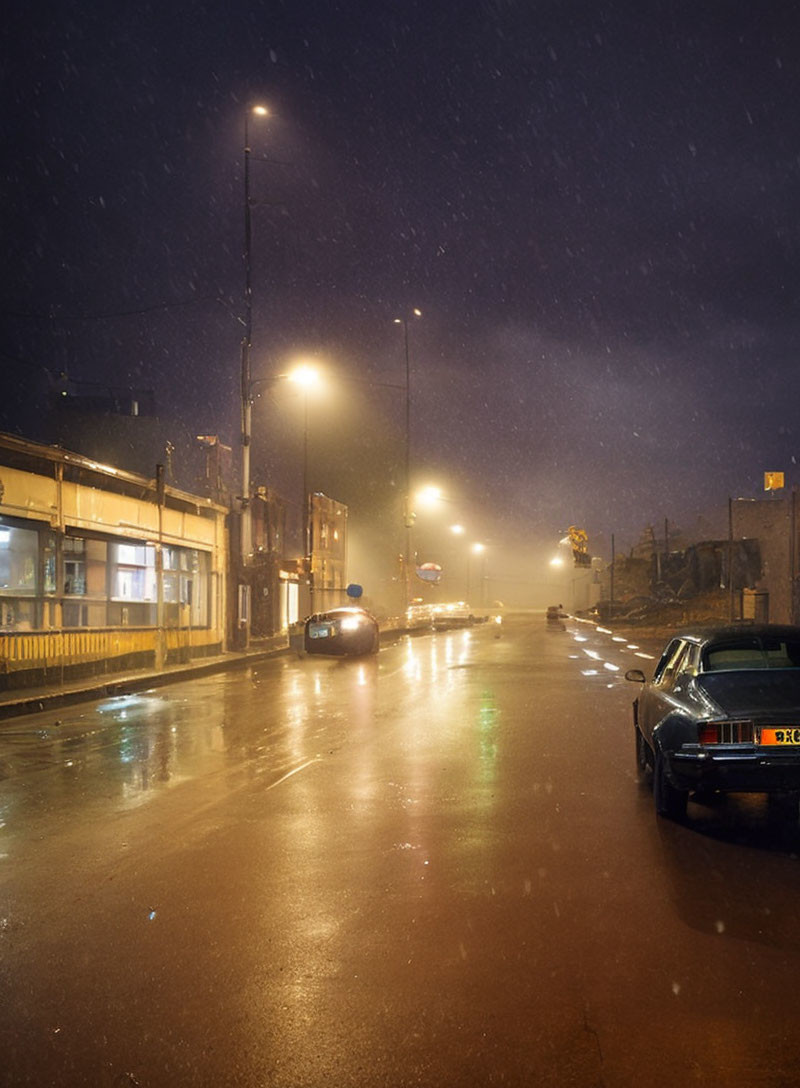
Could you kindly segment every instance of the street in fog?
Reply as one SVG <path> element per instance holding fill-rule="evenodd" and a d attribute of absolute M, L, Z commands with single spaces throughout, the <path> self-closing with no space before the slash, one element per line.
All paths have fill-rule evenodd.
<path fill-rule="evenodd" d="M 276 657 L 256 667 L 2 723 L 0 736 L 0 1082 L 11 1085 L 263 1085 L 272 1088 L 487 1085 L 784 1085 L 800 1081 L 800 1040 L 795 1027 L 800 948 L 795 920 L 800 878 L 797 830 L 770 823 L 764 798 L 733 798 L 712 808 L 690 804 L 686 826 L 657 819 L 648 788 L 636 782 L 630 704 L 637 691 L 622 678 L 626 667 L 652 668 L 657 642 L 636 642 L 570 619 L 558 626 L 533 613 L 467 629 L 384 642 L 375 660 Z"/>

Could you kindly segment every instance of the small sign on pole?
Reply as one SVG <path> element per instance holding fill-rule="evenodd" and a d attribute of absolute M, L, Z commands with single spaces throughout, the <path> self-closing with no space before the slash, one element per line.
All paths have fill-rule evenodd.
<path fill-rule="evenodd" d="M 764 472 L 764 490 L 767 491 L 779 490 L 784 488 L 784 472 Z"/>

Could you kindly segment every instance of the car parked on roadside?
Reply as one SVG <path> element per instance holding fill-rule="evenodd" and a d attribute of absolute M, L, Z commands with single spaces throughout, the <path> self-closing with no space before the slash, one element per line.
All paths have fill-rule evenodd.
<path fill-rule="evenodd" d="M 432 625 L 435 630 L 445 630 L 455 627 L 464 627 L 473 625 L 476 621 L 476 617 L 468 604 L 462 600 L 454 602 L 435 604 L 432 611 Z"/>
<path fill-rule="evenodd" d="M 658 814 L 676 819 L 684 817 L 690 792 L 765 792 L 773 805 L 785 814 L 797 819 L 800 802 L 800 626 L 755 625 L 710 628 L 676 634 L 667 644 L 650 681 L 639 668 L 626 671 L 626 679 L 642 685 L 633 707 L 636 760 L 640 774 L 651 773 L 655 806 Z"/>
<path fill-rule="evenodd" d="M 340 606 L 321 613 L 315 613 L 305 621 L 304 638 L 304 650 L 310 654 L 345 655 L 378 654 L 380 635 L 378 622 L 373 615 L 364 608 L 352 606 Z"/>
<path fill-rule="evenodd" d="M 405 623 L 407 630 L 430 629 L 433 627 L 433 622 L 434 606 L 430 604 L 415 603 L 408 606 L 406 612 Z"/>

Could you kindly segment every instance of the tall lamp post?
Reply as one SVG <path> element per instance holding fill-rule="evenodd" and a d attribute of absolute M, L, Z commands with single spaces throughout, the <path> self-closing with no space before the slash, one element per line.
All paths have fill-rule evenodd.
<path fill-rule="evenodd" d="M 463 537 L 467 531 L 461 523 L 457 523 L 450 525 L 449 530 L 452 535 L 459 538 Z M 465 600 L 468 601 L 469 595 L 468 589 L 469 567 L 469 559 L 467 556 L 467 576 L 465 584 Z"/>
<path fill-rule="evenodd" d="M 309 430 L 308 395 L 310 390 L 320 383 L 320 374 L 312 365 L 302 364 L 294 368 L 287 376 L 290 381 L 301 387 L 303 394 L 303 532 L 304 562 L 309 588 L 309 599 L 310 613 L 314 612 L 314 577 L 313 566 L 312 507 L 308 481 L 308 444 Z"/>
<path fill-rule="evenodd" d="M 268 116 L 268 110 L 262 104 L 246 108 L 244 122 L 244 226 L 245 304 L 244 335 L 241 346 L 241 429 L 242 463 L 241 528 L 240 536 L 242 564 L 246 564 L 252 552 L 252 512 L 250 502 L 250 457 L 252 409 L 250 353 L 252 336 L 252 316 L 251 205 L 249 171 L 250 166 L 249 119 L 251 114 L 260 117 Z"/>
<path fill-rule="evenodd" d="M 403 519 L 405 530 L 405 542 L 403 564 L 404 568 L 406 593 L 406 604 L 410 603 L 411 553 L 411 533 L 414 517 L 411 507 L 410 482 L 410 429 L 411 407 L 410 366 L 409 341 L 409 317 L 421 318 L 422 314 L 418 308 L 413 308 L 409 314 L 394 319 L 394 323 L 402 325 L 404 332 L 405 367 L 405 485 Z"/>
<path fill-rule="evenodd" d="M 480 542 L 476 542 L 471 545 L 470 552 L 478 556 L 484 556 L 485 550 L 485 545 Z M 482 562 L 479 586 L 479 605 L 483 605 L 484 589 L 484 571 Z M 470 588 L 470 567 L 469 554 L 468 552 L 467 569 L 467 599 L 469 602 Z"/>

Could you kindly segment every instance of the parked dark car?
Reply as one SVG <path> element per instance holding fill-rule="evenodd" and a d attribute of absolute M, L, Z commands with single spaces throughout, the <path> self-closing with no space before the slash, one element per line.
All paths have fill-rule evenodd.
<path fill-rule="evenodd" d="M 731 626 L 680 633 L 669 641 L 649 683 L 640 669 L 629 669 L 625 678 L 643 685 L 632 706 L 638 771 L 652 774 L 656 812 L 678 820 L 684 816 L 691 791 L 764 792 L 782 814 L 797 818 L 800 799 L 800 626 L 761 625 L 744 627 Z"/>
<path fill-rule="evenodd" d="M 305 621 L 304 646 L 307 653 L 312 653 L 335 655 L 358 655 L 379 653 L 379 625 L 374 616 L 363 608 L 352 606 L 343 606 L 321 613 L 314 614 Z"/>

